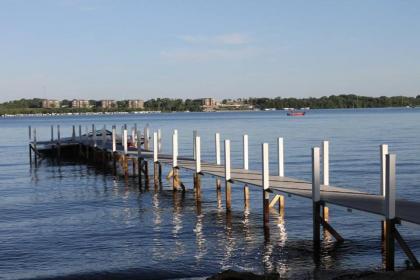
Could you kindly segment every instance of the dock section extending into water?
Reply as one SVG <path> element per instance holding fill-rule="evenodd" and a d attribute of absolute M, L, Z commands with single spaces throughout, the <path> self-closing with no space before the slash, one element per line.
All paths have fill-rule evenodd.
<path fill-rule="evenodd" d="M 50 156 L 59 159 L 65 156 L 88 159 L 107 167 L 115 174 L 120 174 L 127 177 L 131 175 L 138 176 L 140 188 L 144 182 L 147 187 L 152 179 L 156 187 L 162 182 L 162 164 L 168 165 L 172 170 L 168 178 L 172 179 L 173 190 L 185 191 L 181 176 L 181 169 L 193 171 L 195 198 L 199 204 L 201 197 L 201 176 L 207 174 L 216 177 L 216 191 L 220 202 L 223 179 L 225 194 L 225 210 L 230 213 L 232 205 L 231 199 L 232 183 L 243 183 L 243 187 L 245 208 L 249 206 L 249 186 L 253 186 L 261 189 L 263 208 L 263 227 L 268 230 L 270 209 L 278 204 L 280 210 L 284 210 L 285 200 L 283 195 L 298 196 L 313 200 L 313 231 L 314 253 L 319 253 L 321 237 L 321 226 L 339 242 L 344 240 L 328 221 L 329 211 L 327 204 L 336 205 L 382 216 L 381 233 L 384 250 L 384 264 L 386 270 L 394 270 L 395 248 L 396 240 L 414 267 L 420 267 L 417 259 L 396 228 L 402 221 L 420 225 L 420 203 L 396 198 L 396 154 L 388 154 L 388 145 L 380 145 L 381 177 L 380 194 L 372 194 L 341 187 L 331 186 L 329 182 L 329 141 L 322 141 L 322 147 L 312 147 L 312 182 L 284 176 L 284 153 L 283 138 L 278 138 L 277 147 L 270 152 L 268 143 L 261 144 L 262 165 L 261 170 L 249 170 L 248 157 L 248 136 L 243 134 L 243 165 L 240 169 L 231 167 L 230 140 L 224 140 L 224 160 L 222 165 L 220 133 L 215 133 L 215 162 L 205 162 L 201 160 L 201 139 L 196 130 L 193 134 L 193 156 L 178 155 L 178 131 L 174 130 L 172 136 L 172 154 L 161 154 L 161 133 L 159 129 L 151 137 L 148 125 L 142 132 L 135 125 L 130 132 L 125 124 L 119 135 L 115 125 L 110 132 L 104 127 L 97 131 L 94 124 L 83 132 L 79 124 L 77 133 L 74 125 L 71 137 L 61 138 L 60 126 L 56 126 L 56 138 L 54 132 L 55 127 L 51 126 L 51 139 L 47 141 L 37 141 L 36 130 L 29 127 L 29 155 L 31 163 L 37 165 L 40 158 Z M 272 153 L 276 155 L 278 162 L 277 175 L 272 175 L 269 171 L 269 158 Z M 321 170 L 321 155 L 322 157 L 322 175 Z M 149 168 L 153 163 L 153 171 Z M 153 174 L 150 179 L 149 173 Z"/>

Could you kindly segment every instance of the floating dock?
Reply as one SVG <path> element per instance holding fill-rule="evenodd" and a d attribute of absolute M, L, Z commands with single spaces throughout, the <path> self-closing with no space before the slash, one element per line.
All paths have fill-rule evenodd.
<path fill-rule="evenodd" d="M 216 191 L 219 199 L 221 195 L 221 189 L 225 191 L 225 210 L 231 212 L 231 201 L 232 183 L 243 183 L 244 201 L 245 207 L 249 207 L 249 186 L 260 188 L 262 196 L 264 229 L 268 230 L 270 209 L 278 205 L 279 210 L 284 210 L 285 202 L 284 195 L 299 196 L 313 201 L 313 233 L 314 253 L 319 255 L 321 238 L 321 228 L 328 232 L 339 242 L 345 240 L 328 221 L 329 213 L 328 204 L 378 215 L 382 217 L 381 227 L 380 231 L 384 249 L 384 265 L 386 270 L 394 270 L 395 248 L 396 240 L 414 267 L 419 268 L 417 259 L 395 226 L 404 222 L 420 225 L 420 202 L 396 199 L 396 154 L 388 154 L 388 146 L 384 144 L 379 146 L 379 151 L 381 166 L 381 177 L 380 194 L 372 194 L 329 185 L 329 141 L 323 141 L 321 147 L 312 147 L 312 182 L 284 176 L 284 146 L 282 137 L 277 138 L 277 147 L 270 152 L 268 143 L 261 144 L 262 165 L 260 170 L 249 170 L 248 157 L 248 136 L 243 134 L 243 163 L 240 169 L 231 167 L 230 140 L 220 141 L 220 133 L 215 133 L 214 140 L 215 162 L 205 162 L 201 160 L 201 139 L 196 130 L 193 134 L 193 156 L 178 155 L 178 130 L 172 132 L 172 154 L 161 154 L 161 134 L 159 130 L 150 135 L 150 129 L 147 125 L 142 132 L 135 126 L 129 131 L 126 125 L 121 128 L 121 134 L 118 134 L 115 125 L 110 132 L 104 127 L 99 130 L 93 125 L 82 132 L 82 126 L 78 125 L 78 136 L 74 125 L 71 137 L 61 138 L 59 124 L 54 135 L 55 127 L 51 126 L 51 139 L 47 141 L 37 141 L 36 130 L 29 127 L 29 155 L 31 164 L 37 165 L 40 159 L 48 156 L 59 160 L 63 157 L 73 157 L 92 161 L 108 168 L 116 175 L 129 176 L 138 176 L 140 188 L 143 182 L 148 186 L 151 180 L 158 186 L 162 181 L 162 165 L 168 165 L 172 170 L 168 178 L 172 179 L 173 191 L 186 191 L 182 181 L 181 170 L 188 170 L 194 173 L 194 189 L 197 202 L 201 201 L 201 176 L 205 174 L 216 177 Z M 277 175 L 270 174 L 269 157 L 274 153 L 278 161 Z M 221 159 L 221 144 L 224 144 L 223 165 Z M 153 165 L 153 171 L 150 170 L 149 165 Z"/>

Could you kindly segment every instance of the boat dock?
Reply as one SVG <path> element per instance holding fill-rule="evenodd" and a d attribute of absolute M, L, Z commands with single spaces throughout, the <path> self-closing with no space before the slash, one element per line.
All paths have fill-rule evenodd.
<path fill-rule="evenodd" d="M 312 147 L 312 180 L 308 181 L 284 176 L 284 147 L 283 138 L 277 138 L 277 146 L 270 149 L 268 143 L 261 143 L 262 167 L 258 170 L 250 170 L 248 156 L 248 135 L 243 135 L 242 166 L 234 168 L 231 163 L 230 140 L 221 141 L 220 133 L 214 133 L 214 162 L 206 162 L 201 160 L 201 138 L 196 130 L 193 134 L 193 155 L 179 155 L 178 130 L 172 132 L 172 153 L 168 154 L 161 153 L 162 137 L 160 130 L 150 133 L 150 129 L 147 125 L 141 132 L 136 125 L 129 130 L 126 125 L 121 128 L 121 133 L 117 133 L 116 125 L 109 131 L 104 127 L 98 129 L 93 125 L 82 132 L 82 126 L 73 125 L 71 137 L 61 137 L 60 126 L 51 126 L 51 138 L 46 141 L 38 141 L 35 128 L 29 127 L 29 156 L 31 164 L 37 166 L 40 159 L 50 157 L 59 160 L 66 157 L 89 160 L 107 168 L 116 175 L 138 177 L 139 187 L 148 186 L 152 181 L 156 187 L 162 182 L 162 164 L 167 166 L 172 170 L 168 176 L 171 180 L 173 191 L 185 191 L 185 186 L 182 181 L 182 170 L 192 171 L 194 180 L 193 187 L 197 204 L 201 199 L 201 176 L 208 175 L 216 177 L 215 188 L 218 198 L 224 190 L 226 212 L 230 212 L 232 205 L 231 196 L 233 183 L 243 184 L 244 202 L 246 208 L 249 204 L 249 187 L 260 188 L 263 208 L 263 224 L 265 229 L 270 224 L 269 213 L 270 209 L 276 207 L 284 211 L 285 203 L 285 195 L 301 197 L 312 200 L 314 253 L 319 254 L 322 232 L 327 232 L 335 238 L 337 242 L 343 242 L 345 238 L 329 222 L 329 205 L 335 205 L 381 216 L 382 221 L 378 226 L 383 243 L 384 263 L 385 270 L 394 270 L 395 254 L 395 242 L 399 245 L 415 268 L 419 268 L 419 262 L 395 226 L 404 222 L 420 225 L 420 202 L 396 199 L 396 155 L 388 153 L 388 148 L 386 144 L 379 145 L 378 159 L 381 165 L 381 182 L 379 195 L 357 191 L 348 188 L 335 186 L 329 184 L 329 141 L 323 141 L 320 147 Z M 271 174 L 269 163 L 273 155 L 278 160 L 278 169 L 276 174 Z M 221 156 L 221 144 L 224 144 L 224 152 Z"/>

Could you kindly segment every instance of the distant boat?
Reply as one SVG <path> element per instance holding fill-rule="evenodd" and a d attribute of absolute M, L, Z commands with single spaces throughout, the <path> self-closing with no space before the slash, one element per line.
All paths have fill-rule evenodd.
<path fill-rule="evenodd" d="M 307 113 L 304 111 L 288 111 L 287 114 L 287 116 L 303 116 Z"/>

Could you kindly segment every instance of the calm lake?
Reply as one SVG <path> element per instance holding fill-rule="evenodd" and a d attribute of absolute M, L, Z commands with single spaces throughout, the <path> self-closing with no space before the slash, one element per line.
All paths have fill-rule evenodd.
<path fill-rule="evenodd" d="M 242 134 L 248 133 L 250 169 L 261 170 L 261 142 L 270 143 L 270 168 L 275 175 L 277 170 L 276 137 L 283 136 L 285 145 L 285 176 L 311 180 L 311 147 L 320 146 L 322 140 L 330 140 L 330 184 L 379 194 L 380 184 L 379 144 L 389 143 L 390 151 L 397 154 L 397 197 L 420 202 L 420 109 L 405 109 L 310 110 L 305 117 L 287 117 L 284 111 L 215 113 L 179 113 L 144 115 L 41 117 L 0 119 L 0 279 L 47 278 L 77 279 L 82 278 L 107 279 L 151 279 L 205 277 L 227 269 L 260 272 L 278 272 L 283 276 L 299 278 L 312 277 L 319 271 L 342 271 L 356 269 L 380 269 L 382 265 L 380 241 L 380 225 L 378 217 L 334 206 L 330 206 L 330 222 L 347 241 L 336 247 L 333 242 L 324 242 L 320 266 L 316 267 L 312 257 L 312 202 L 298 197 L 287 197 L 284 216 L 272 211 L 270 219 L 270 239 L 265 241 L 262 223 L 262 190 L 250 187 L 251 205 L 249 211 L 244 211 L 242 184 L 234 184 L 232 190 L 232 215 L 227 217 L 224 206 L 218 208 L 214 177 L 202 176 L 202 208 L 197 210 L 192 189 L 192 173 L 183 170 L 180 174 L 187 187 L 187 193 L 173 193 L 169 182 L 163 180 L 163 190 L 140 190 L 137 179 L 124 180 L 104 173 L 92 166 L 69 162 L 56 165 L 45 160 L 36 168 L 30 166 L 28 156 L 28 125 L 37 128 L 38 140 L 50 139 L 50 125 L 60 124 L 62 136 L 70 136 L 72 124 L 85 126 L 95 123 L 97 127 L 126 124 L 130 127 L 136 123 L 140 128 L 150 123 L 151 131 L 162 128 L 163 152 L 171 153 L 171 131 L 178 128 L 180 155 L 192 155 L 192 130 L 197 129 L 201 137 L 202 161 L 215 161 L 214 148 L 214 132 L 221 132 L 221 139 L 231 139 L 232 165 L 240 167 L 242 163 Z M 404 237 L 416 254 L 420 257 L 420 226 L 399 226 Z M 403 268 L 406 258 L 397 245 L 396 265 Z M 164 176 L 170 170 L 164 166 Z"/>

